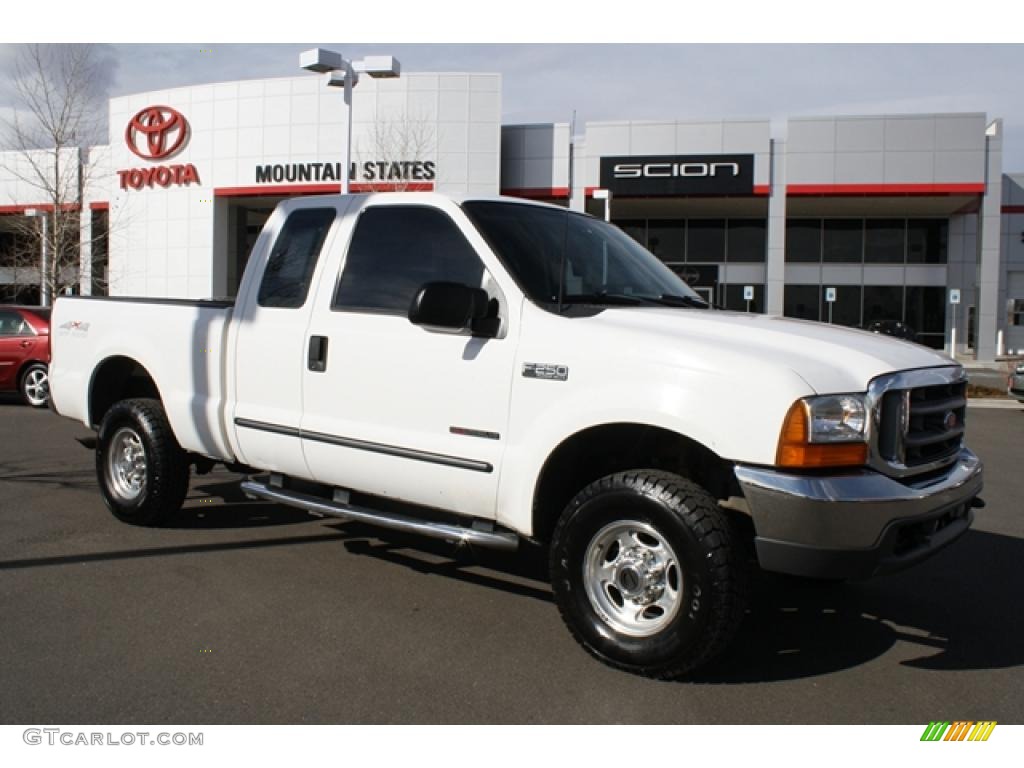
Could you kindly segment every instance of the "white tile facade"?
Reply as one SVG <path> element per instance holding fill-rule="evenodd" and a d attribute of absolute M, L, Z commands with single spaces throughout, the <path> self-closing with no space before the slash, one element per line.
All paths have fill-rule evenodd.
<path fill-rule="evenodd" d="M 111 294 L 192 297 L 212 296 L 223 289 L 227 272 L 224 257 L 215 253 L 215 198 L 218 191 L 260 187 L 257 171 L 260 166 L 299 163 L 337 163 L 343 160 L 347 123 L 341 90 L 326 87 L 320 77 L 308 76 L 196 86 L 117 98 L 110 101 L 110 143 L 105 174 L 108 182 L 111 226 L 110 248 Z M 362 76 L 353 95 L 353 160 L 362 175 L 364 162 L 406 160 L 432 161 L 436 168 L 435 189 L 454 194 L 498 194 L 500 143 L 501 77 L 495 74 L 446 74 L 410 73 L 386 82 Z M 189 122 L 190 134 L 184 149 L 164 162 L 149 162 L 130 153 L 123 140 L 124 128 L 135 112 L 152 105 L 165 105 L 180 111 Z M 184 186 L 121 189 L 117 170 L 193 164 L 201 182 Z"/>

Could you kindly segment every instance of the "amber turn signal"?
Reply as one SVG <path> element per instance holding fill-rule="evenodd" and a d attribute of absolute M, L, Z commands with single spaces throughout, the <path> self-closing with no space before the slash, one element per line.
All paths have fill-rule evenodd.
<path fill-rule="evenodd" d="M 802 401 L 797 401 L 791 408 L 786 417 L 781 433 L 776 456 L 776 465 L 781 467 L 798 468 L 817 468 L 864 465 L 867 460 L 867 446 L 864 442 L 820 444 L 809 443 L 808 406 Z"/>

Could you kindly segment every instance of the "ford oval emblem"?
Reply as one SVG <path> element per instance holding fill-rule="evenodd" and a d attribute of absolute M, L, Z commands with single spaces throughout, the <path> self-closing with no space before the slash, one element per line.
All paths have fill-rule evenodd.
<path fill-rule="evenodd" d="M 945 429 L 949 431 L 953 430 L 957 425 L 957 415 L 952 411 L 948 411 L 945 416 L 943 424 Z"/>

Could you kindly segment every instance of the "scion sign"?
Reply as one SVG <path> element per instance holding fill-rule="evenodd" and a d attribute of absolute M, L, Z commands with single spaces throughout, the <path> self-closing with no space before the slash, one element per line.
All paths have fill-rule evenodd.
<path fill-rule="evenodd" d="M 600 186 L 610 190 L 617 196 L 658 196 L 714 194 L 752 194 L 754 190 L 753 179 L 753 155 L 695 155 L 602 157 L 600 167 Z"/>

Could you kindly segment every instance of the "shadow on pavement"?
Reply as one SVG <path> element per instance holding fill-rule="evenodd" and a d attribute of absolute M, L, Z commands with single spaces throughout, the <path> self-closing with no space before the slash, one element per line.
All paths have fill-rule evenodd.
<path fill-rule="evenodd" d="M 743 684 L 801 679 L 856 668 L 892 651 L 904 666 L 935 671 L 1013 668 L 1024 664 L 1024 616 L 1018 606 L 1024 587 L 1024 539 L 975 529 L 931 560 L 905 572 L 858 583 L 832 585 L 755 572 L 750 609 L 732 648 L 690 680 L 707 684 Z M 338 541 L 353 555 L 369 557 L 403 568 L 551 603 L 545 549 L 525 543 L 514 553 L 480 549 L 389 531 L 358 523 L 332 520 L 308 535 L 35 558 L 0 562 L 0 571 L 27 568 Z M 180 529 L 239 529 L 314 521 L 313 515 L 281 505 L 245 500 L 234 479 L 194 486 L 182 512 L 169 527 Z M 48 482 L 26 474 L 18 479 Z"/>
<path fill-rule="evenodd" d="M 247 499 L 239 488 L 240 476 L 225 481 L 194 485 L 179 513 L 161 527 L 173 529 L 222 529 L 263 527 L 307 523 L 318 518 L 302 510 L 267 502 Z"/>
<path fill-rule="evenodd" d="M 259 539 L 248 541 L 222 542 L 202 544 L 149 548 L 45 557 L 17 560 L 0 561 L 0 571 L 39 567 L 114 561 L 210 552 L 220 552 L 247 549 L 257 549 L 341 540 L 348 538 L 345 534 L 327 532 L 313 535 L 284 537 L 271 539 Z"/>
<path fill-rule="evenodd" d="M 54 471 L 26 471 L 23 467 L 0 464 L 0 481 L 15 483 L 38 484 L 60 488 L 82 490 L 96 488 L 95 471 L 92 467 L 75 469 L 65 468 Z"/>
<path fill-rule="evenodd" d="M 391 531 L 383 531 L 363 524 L 343 522 L 330 526 L 346 533 L 345 549 L 352 554 L 371 557 L 422 573 L 436 575 L 516 595 L 553 603 L 553 598 L 548 585 L 544 550 L 534 545 L 521 543 L 519 550 L 512 553 L 472 548 L 443 541 L 426 539 Z"/>
<path fill-rule="evenodd" d="M 905 644 L 903 666 L 939 671 L 1010 668 L 1024 664 L 1024 622 L 1017 607 L 1024 583 L 1020 563 L 1024 561 L 1024 539 L 972 530 L 953 546 L 930 561 L 904 573 L 846 585 L 817 584 L 766 573 L 757 580 L 749 614 L 732 649 L 694 679 L 705 683 L 747 683 L 797 679 L 855 667 L 877 658 L 898 643 Z"/>
<path fill-rule="evenodd" d="M 906 645 L 904 666 L 937 671 L 1010 668 L 1024 664 L 1024 618 L 1016 608 L 1024 588 L 1024 539 L 972 530 L 945 552 L 907 572 L 849 584 L 822 583 L 755 571 L 749 612 L 731 649 L 689 681 L 710 684 L 743 684 L 789 680 L 828 674 L 868 663 L 901 644 Z M 553 601 L 547 581 L 545 552 L 534 545 L 517 553 L 460 549 L 451 543 L 421 539 L 350 522 L 332 525 L 346 534 L 346 550 L 415 570 L 549 602 Z"/>

